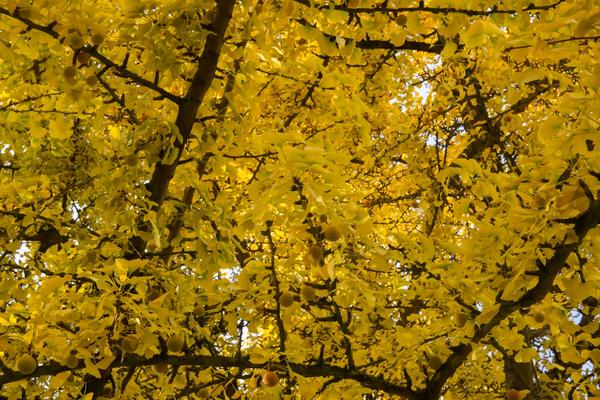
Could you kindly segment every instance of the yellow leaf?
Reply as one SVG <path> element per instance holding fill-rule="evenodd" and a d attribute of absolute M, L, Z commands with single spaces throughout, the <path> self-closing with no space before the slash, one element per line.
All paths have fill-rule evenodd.
<path fill-rule="evenodd" d="M 544 79 L 547 75 L 546 71 L 539 69 L 533 69 L 527 68 L 520 72 L 515 73 L 514 78 L 517 82 L 523 84 L 531 82 L 538 80 Z"/>
<path fill-rule="evenodd" d="M 507 301 L 516 300 L 520 297 L 521 289 L 525 286 L 525 282 L 522 278 L 522 274 L 518 273 L 512 278 L 509 281 L 505 287 L 502 295 L 501 300 Z"/>
<path fill-rule="evenodd" d="M 498 312 L 500 306 L 499 304 L 495 304 L 485 308 L 487 309 L 485 309 L 477 318 L 477 322 L 480 324 L 484 324 L 489 322 Z"/>
<path fill-rule="evenodd" d="M 332 260 L 326 263 L 328 264 L 326 265 L 327 269 L 327 274 L 330 280 L 335 280 L 335 273 L 334 264 Z"/>
<path fill-rule="evenodd" d="M 345 24 L 348 19 L 348 14 L 345 12 L 337 10 L 327 9 L 323 10 L 323 14 L 327 19 L 329 22 L 334 23 L 341 23 Z"/>
<path fill-rule="evenodd" d="M 596 365 L 600 365 L 600 349 L 594 349 L 590 351 L 590 356 Z"/>
<path fill-rule="evenodd" d="M 128 277 L 128 271 L 126 263 L 121 259 L 116 259 L 114 265 L 114 272 L 120 282 L 124 282 L 127 281 Z"/>
<path fill-rule="evenodd" d="M 533 348 L 526 348 L 519 350 L 519 351 L 515 356 L 515 361 L 522 363 L 528 362 L 534 359 L 538 356 L 537 350 Z"/>
<path fill-rule="evenodd" d="M 64 277 L 57 276 L 53 276 L 45 279 L 42 282 L 41 289 L 45 292 L 52 292 L 64 285 L 64 283 L 68 281 L 70 278 L 70 276 Z"/>
<path fill-rule="evenodd" d="M 585 362 L 585 358 L 581 356 L 581 355 L 574 347 L 570 347 L 565 349 L 561 352 L 561 359 L 566 362 L 569 363 L 574 363 L 579 364 Z"/>
<path fill-rule="evenodd" d="M 71 373 L 67 371 L 59 373 L 51 378 L 50 381 L 49 385 L 50 389 L 56 389 L 62 386 Z"/>
<path fill-rule="evenodd" d="M 270 357 L 261 352 L 259 349 L 254 349 L 251 353 L 249 358 L 250 362 L 258 364 L 261 364 L 266 362 L 270 360 Z"/>
<path fill-rule="evenodd" d="M 85 365 L 85 372 L 86 372 L 93 376 L 100 379 L 101 375 L 99 370 L 96 366 L 92 361 L 91 359 L 87 358 L 84 359 Z"/>
<path fill-rule="evenodd" d="M 50 134 L 53 138 L 60 139 L 67 139 L 71 137 L 72 132 L 71 127 L 72 129 L 72 121 L 68 120 L 63 117 L 58 117 L 49 122 L 49 128 Z"/>
<path fill-rule="evenodd" d="M 497 25 L 488 20 L 484 20 L 486 21 L 483 21 L 483 32 L 491 36 L 501 36 L 505 34 L 504 30 L 503 32 Z"/>
<path fill-rule="evenodd" d="M 409 31 L 414 34 L 425 33 L 427 32 L 427 27 L 424 26 L 422 22 L 421 18 L 419 14 L 415 12 L 410 12 L 412 13 L 408 13 L 407 18 L 406 26 Z"/>
<path fill-rule="evenodd" d="M 115 358 L 117 358 L 112 355 L 108 355 L 110 356 L 105 356 L 102 360 L 97 363 L 96 362 L 96 367 L 100 369 L 101 370 L 107 369 L 110 365 L 115 359 Z"/>
<path fill-rule="evenodd" d="M 404 30 L 396 30 L 390 37 L 390 42 L 395 46 L 401 46 L 406 42 L 407 36 L 407 32 Z"/>
<path fill-rule="evenodd" d="M 587 210 L 590 204 L 590 201 L 585 192 L 579 185 L 569 185 L 564 187 L 560 194 L 556 197 L 556 205 L 559 211 L 560 218 L 570 218 L 578 216 Z"/>
<path fill-rule="evenodd" d="M 40 122 L 33 119 L 30 119 L 29 124 L 29 132 L 32 138 L 38 138 L 45 137 L 48 132 L 48 130 L 41 125 Z"/>

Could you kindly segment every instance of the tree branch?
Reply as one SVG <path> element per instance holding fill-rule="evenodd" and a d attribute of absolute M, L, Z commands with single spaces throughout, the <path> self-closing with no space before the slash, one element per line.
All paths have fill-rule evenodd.
<path fill-rule="evenodd" d="M 521 298 L 515 301 L 501 301 L 499 311 L 489 322 L 481 325 L 476 331 L 470 343 L 477 344 L 490 333 L 492 329 L 498 325 L 514 312 L 520 309 L 527 308 L 541 301 L 552 289 L 556 276 L 565 267 L 568 256 L 576 250 L 585 238 L 588 232 L 600 223 L 600 199 L 595 199 L 584 213 L 575 219 L 574 230 L 578 240 L 572 243 L 563 243 L 555 248 L 555 253 L 544 265 L 538 283 L 524 294 Z M 437 399 L 445 383 L 465 361 L 473 349 L 472 344 L 462 344 L 452 349 L 452 353 L 440 369 L 438 369 L 427 386 L 421 393 L 421 399 Z"/>
<path fill-rule="evenodd" d="M 496 6 L 492 7 L 488 10 L 483 10 L 463 9 L 452 7 L 429 7 L 425 6 L 409 7 L 389 7 L 385 6 L 365 7 L 350 7 L 340 4 L 331 6 L 330 4 L 313 6 L 318 10 L 327 10 L 332 8 L 336 10 L 344 11 L 350 13 L 389 13 L 393 14 L 407 12 L 423 12 L 435 14 L 440 14 L 444 15 L 454 13 L 463 14 L 469 16 L 488 16 L 496 14 L 516 14 L 522 12 L 548 10 L 554 8 L 566 0 L 560 0 L 552 4 L 543 6 L 538 6 L 531 4 L 521 10 L 512 9 L 500 10 Z M 292 0 L 307 7 L 313 7 L 310 0 Z"/>

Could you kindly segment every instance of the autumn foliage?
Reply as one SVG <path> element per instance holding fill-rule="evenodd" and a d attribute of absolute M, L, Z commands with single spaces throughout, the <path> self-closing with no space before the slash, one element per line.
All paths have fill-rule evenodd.
<path fill-rule="evenodd" d="M 0 399 L 413 399 L 600 399 L 600 230 L 600 2 L 596 0 L 216 0 L 3 0 L 0 9 Z"/>

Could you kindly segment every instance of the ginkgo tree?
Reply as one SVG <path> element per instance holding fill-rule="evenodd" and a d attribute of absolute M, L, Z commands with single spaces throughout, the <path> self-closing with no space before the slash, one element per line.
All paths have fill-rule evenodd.
<path fill-rule="evenodd" d="M 201 399 L 600 399 L 600 230 L 600 2 L 596 0 L 154 0 L 3 0 L 0 7 L 0 399 Z"/>

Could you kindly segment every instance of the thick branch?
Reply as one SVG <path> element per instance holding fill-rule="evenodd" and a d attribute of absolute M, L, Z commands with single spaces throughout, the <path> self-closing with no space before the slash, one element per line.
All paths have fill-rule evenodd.
<path fill-rule="evenodd" d="M 484 10 L 464 9 L 452 7 L 429 7 L 425 6 L 409 7 L 390 7 L 386 6 L 364 7 L 351 7 L 342 4 L 334 5 L 326 4 L 313 6 L 319 10 L 332 9 L 343 11 L 350 13 L 389 13 L 394 14 L 408 12 L 422 12 L 434 14 L 440 14 L 445 15 L 453 13 L 463 14 L 469 16 L 488 16 L 496 14 L 516 14 L 522 12 L 548 10 L 554 8 L 566 0 L 559 0 L 552 4 L 543 6 L 538 6 L 531 4 L 522 10 L 510 9 L 499 9 L 495 6 Z M 308 7 L 312 7 L 311 0 L 292 0 Z"/>
<path fill-rule="evenodd" d="M 148 185 L 150 192 L 150 200 L 155 203 L 156 208 L 160 207 L 167 193 L 169 185 L 174 175 L 180 159 L 191 134 L 192 129 L 196 121 L 196 115 L 204 98 L 210 87 L 215 75 L 221 49 L 224 42 L 224 36 L 234 8 L 235 0 L 222 0 L 217 2 L 215 18 L 207 29 L 212 33 L 207 41 L 203 52 L 200 58 L 190 86 L 183 100 L 179 105 L 177 117 L 175 122 L 178 132 L 178 136 L 173 144 L 176 155 L 175 159 L 169 164 L 159 161 L 156 165 L 151 179 Z M 131 255 L 136 256 L 144 253 L 145 241 L 137 235 L 131 239 Z M 141 219 L 137 226 L 141 231 L 150 229 Z M 167 151 L 163 150 L 161 156 Z"/>
<path fill-rule="evenodd" d="M 145 87 L 178 104 L 181 100 L 181 98 L 163 89 L 156 84 L 148 80 L 120 65 L 114 62 L 105 56 L 98 52 L 96 48 L 92 46 L 86 45 L 80 50 L 86 52 L 108 67 L 113 68 L 118 74 L 120 76 L 124 77 L 141 86 Z M 46 26 L 37 24 L 29 19 L 23 17 L 16 11 L 11 13 L 8 9 L 0 7 L 0 15 L 6 15 L 16 19 L 27 25 L 31 29 L 43 32 L 56 39 L 60 39 L 59 34 L 53 30 L 55 23 L 50 24 Z"/>
<path fill-rule="evenodd" d="M 161 96 L 177 104 L 182 103 L 182 98 L 167 91 L 151 81 L 146 79 L 122 66 L 114 62 L 105 56 L 98 52 L 96 48 L 91 46 L 85 46 L 80 50 L 86 52 L 91 55 L 90 56 L 95 58 L 103 64 L 113 69 L 118 76 L 128 79 L 132 82 L 152 90 Z"/>
<path fill-rule="evenodd" d="M 364 39 L 357 41 L 351 38 L 344 38 L 347 43 L 355 42 L 357 48 L 368 50 L 392 50 L 399 51 L 403 50 L 418 51 L 435 54 L 440 54 L 444 47 L 444 43 L 440 41 L 430 42 L 432 43 L 407 40 L 401 45 L 395 45 L 389 41 L 385 40 L 378 40 Z M 295 21 L 304 26 L 309 26 L 315 29 L 319 29 L 302 18 Z M 321 32 L 330 42 L 335 43 L 336 39 L 338 36 L 329 34 L 321 31 Z"/>
<path fill-rule="evenodd" d="M 290 369 L 295 373 L 305 377 L 334 377 L 340 380 L 351 380 L 359 383 L 365 387 L 375 390 L 380 390 L 390 394 L 400 395 L 412 400 L 418 399 L 413 391 L 403 386 L 394 384 L 384 379 L 355 370 L 351 370 L 341 367 L 327 364 L 311 365 L 289 362 L 277 366 L 272 362 L 267 365 L 272 368 Z M 110 365 L 109 369 L 124 367 L 137 367 L 161 364 L 168 364 L 174 366 L 193 366 L 203 368 L 229 368 L 252 369 L 265 369 L 267 363 L 252 363 L 248 356 L 239 357 L 190 355 L 180 356 L 155 356 L 151 358 L 130 354 L 122 359 L 117 359 Z M 23 379 L 54 375 L 71 369 L 56 362 L 50 362 L 49 364 L 39 367 L 31 375 L 24 375 L 17 372 L 0 375 L 0 385 L 10 383 Z"/>
<path fill-rule="evenodd" d="M 173 143 L 178 155 L 172 164 L 157 163 L 150 183 L 151 191 L 150 200 L 159 205 L 163 202 L 169 184 L 174 175 L 179 160 L 191 133 L 192 128 L 195 122 L 197 112 L 214 78 L 221 49 L 224 42 L 224 35 L 232 13 L 235 2 L 234 0 L 222 0 L 217 3 L 215 18 L 208 29 L 212 33 L 207 41 L 190 86 L 179 108 L 176 123 L 181 137 Z"/>
<path fill-rule="evenodd" d="M 564 243 L 556 247 L 554 255 L 542 267 L 538 283 L 524 294 L 521 298 L 515 301 L 502 301 L 497 314 L 487 323 L 478 328 L 471 343 L 478 343 L 511 314 L 520 309 L 527 308 L 541 301 L 552 289 L 556 275 L 567 265 L 566 261 L 569 255 L 578 248 L 585 238 L 588 232 L 600 223 L 600 199 L 596 199 L 591 204 L 587 211 L 575 219 L 574 232 L 579 240 L 572 243 Z M 438 398 L 446 382 L 464 362 L 473 349 L 472 344 L 461 344 L 453 349 L 453 352 L 442 367 L 437 371 L 421 395 L 421 399 L 433 399 Z"/>

